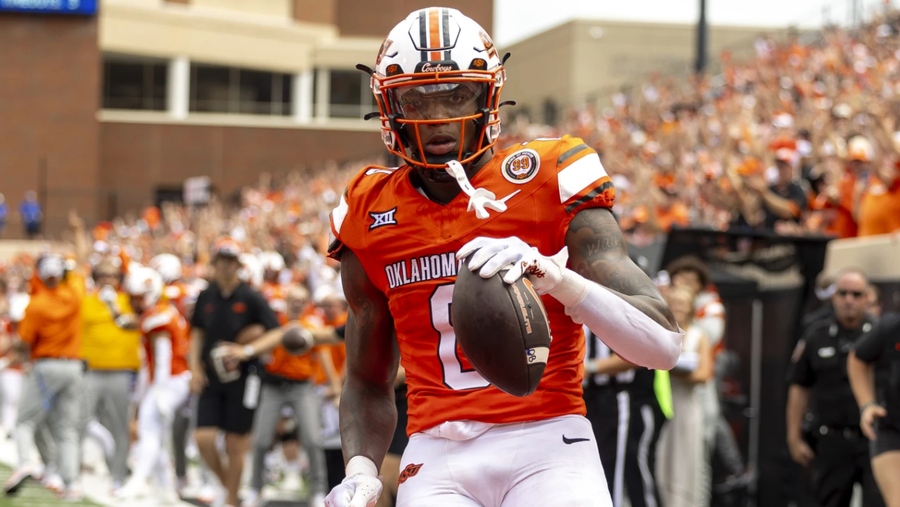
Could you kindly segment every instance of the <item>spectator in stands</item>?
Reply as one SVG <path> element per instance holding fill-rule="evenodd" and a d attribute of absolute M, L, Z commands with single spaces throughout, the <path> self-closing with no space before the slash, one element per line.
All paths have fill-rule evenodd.
<path fill-rule="evenodd" d="M 875 484 L 868 458 L 868 445 L 859 425 L 859 413 L 847 376 L 847 358 L 853 344 L 864 334 L 871 330 L 874 320 L 866 314 L 868 283 L 863 273 L 856 269 L 844 269 L 836 278 L 833 299 L 834 317 L 813 324 L 799 341 L 792 357 L 793 367 L 786 411 L 787 443 L 792 459 L 804 467 L 813 466 L 816 478 L 813 490 L 820 507 L 849 507 L 855 483 L 861 483 L 865 506 L 881 505 L 880 495 Z M 813 422 L 809 432 L 804 433 L 804 422 L 809 407 L 814 409 Z"/>
<path fill-rule="evenodd" d="M 798 161 L 798 154 L 794 151 L 787 148 L 780 148 L 775 155 L 775 163 L 777 171 L 777 177 L 772 185 L 768 183 L 764 172 L 760 171 L 743 179 L 743 191 L 738 191 L 737 196 L 741 203 L 741 216 L 737 223 L 756 228 L 775 229 L 776 222 L 783 221 L 797 222 L 802 218 L 802 213 L 806 208 L 806 195 L 804 191 L 794 180 L 794 168 Z"/>
<path fill-rule="evenodd" d="M 139 354 L 140 334 L 136 329 L 136 320 L 127 295 L 120 287 L 124 274 L 120 258 L 106 258 L 93 268 L 92 275 L 95 289 L 85 298 L 82 308 L 83 333 L 82 340 L 82 356 L 87 363 L 88 369 L 85 376 L 85 394 L 79 426 L 80 439 L 84 440 L 90 422 L 95 419 L 109 431 L 115 443 L 115 450 L 108 462 L 108 468 L 112 476 L 113 490 L 123 486 L 127 472 L 126 462 L 129 450 L 129 416 L 133 386 L 137 372 L 141 365 Z"/>
<path fill-rule="evenodd" d="M 82 328 L 81 309 L 85 293 L 84 277 L 76 270 L 67 270 L 65 260 L 59 254 L 50 254 L 39 259 L 36 267 L 37 277 L 32 283 L 36 286 L 19 328 L 20 342 L 26 346 L 19 350 L 29 350 L 34 363 L 33 370 L 27 378 L 20 404 L 16 432 L 18 459 L 17 467 L 5 484 L 5 495 L 15 495 L 25 481 L 37 471 L 30 457 L 34 446 L 35 432 L 44 422 L 48 424 L 58 448 L 58 468 L 66 488 L 60 493 L 63 498 L 78 500 L 83 495 L 77 482 L 79 463 L 78 419 L 83 392 L 83 364 L 80 357 Z M 75 229 L 76 234 L 84 233 L 80 228 Z"/>
<path fill-rule="evenodd" d="M 897 165 L 900 161 L 885 159 L 879 165 L 876 171 L 870 178 L 870 182 L 863 192 L 859 207 L 859 236 L 867 236 L 890 233 L 900 229 L 900 170 Z"/>
<path fill-rule="evenodd" d="M 40 233 L 43 217 L 40 204 L 37 200 L 37 194 L 33 191 L 26 192 L 24 200 L 20 204 L 19 209 L 19 213 L 24 226 L 24 231 L 27 237 L 31 239 L 35 238 Z"/>

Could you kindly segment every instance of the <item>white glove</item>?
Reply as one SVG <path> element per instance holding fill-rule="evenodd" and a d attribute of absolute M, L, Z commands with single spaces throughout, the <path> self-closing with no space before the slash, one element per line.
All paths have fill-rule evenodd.
<path fill-rule="evenodd" d="M 567 248 L 563 248 L 560 252 L 552 257 L 546 257 L 537 250 L 516 237 L 512 237 L 500 239 L 496 238 L 478 237 L 462 247 L 457 254 L 458 259 L 471 255 L 467 266 L 470 270 L 479 272 L 480 276 L 488 278 L 503 269 L 510 269 L 503 277 L 504 282 L 511 284 L 525 274 L 539 294 L 552 294 L 563 280 L 563 274 L 568 258 Z"/>
<path fill-rule="evenodd" d="M 119 310 L 118 300 L 118 295 L 114 287 L 109 285 L 105 285 L 98 291 L 98 297 L 101 301 L 107 305 L 117 313 L 121 313 Z"/>
<path fill-rule="evenodd" d="M 383 486 L 381 481 L 378 477 L 378 471 L 373 461 L 363 456 L 355 456 L 347 463 L 346 472 L 347 477 L 329 493 L 325 500 L 326 507 L 374 507 L 382 491 Z"/>

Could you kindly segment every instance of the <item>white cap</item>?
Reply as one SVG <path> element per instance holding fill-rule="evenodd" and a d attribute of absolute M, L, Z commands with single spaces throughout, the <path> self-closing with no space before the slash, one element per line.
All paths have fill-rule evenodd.
<path fill-rule="evenodd" d="M 50 255 L 40 260 L 38 270 L 38 277 L 43 281 L 52 278 L 60 278 L 64 275 L 65 269 L 64 259 L 57 255 Z"/>

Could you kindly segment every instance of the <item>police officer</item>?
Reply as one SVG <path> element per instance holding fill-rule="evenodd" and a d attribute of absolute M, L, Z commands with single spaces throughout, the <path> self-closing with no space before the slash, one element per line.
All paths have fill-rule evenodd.
<path fill-rule="evenodd" d="M 847 358 L 857 339 L 872 329 L 873 319 L 866 314 L 866 290 L 868 283 L 863 273 L 855 269 L 846 269 L 838 274 L 832 299 L 834 317 L 824 319 L 808 328 L 792 355 L 793 368 L 787 406 L 787 441 L 792 459 L 805 467 L 812 465 L 815 498 L 821 507 L 846 507 L 850 505 L 854 484 L 860 483 L 863 489 L 864 507 L 874 507 L 884 505 L 874 480 L 869 460 L 867 440 L 860 430 L 859 413 L 847 376 Z M 808 409 L 812 409 L 813 421 L 808 441 L 804 438 L 802 427 Z"/>
<path fill-rule="evenodd" d="M 656 446 L 662 426 L 666 420 L 654 391 L 655 371 L 644 368 L 637 368 L 618 357 L 590 331 L 586 330 L 587 344 L 584 397 L 587 409 L 587 416 L 593 428 L 614 507 L 622 507 L 626 491 L 632 507 L 658 507 L 662 505 L 655 477 L 656 463 Z"/>

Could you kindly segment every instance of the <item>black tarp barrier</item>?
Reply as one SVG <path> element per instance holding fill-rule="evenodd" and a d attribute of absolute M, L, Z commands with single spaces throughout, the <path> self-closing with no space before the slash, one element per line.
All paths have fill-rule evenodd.
<path fill-rule="evenodd" d="M 725 345 L 742 359 L 738 382 L 749 397 L 744 420 L 731 421 L 749 464 L 757 473 L 756 504 L 768 507 L 786 507 L 795 496 L 796 470 L 788 455 L 785 443 L 785 410 L 788 372 L 791 352 L 798 338 L 801 316 L 817 304 L 813 290 L 816 277 L 823 270 L 828 237 L 788 237 L 765 232 L 723 231 L 699 228 L 673 229 L 662 247 L 662 256 L 644 255 L 645 259 L 654 259 L 656 265 L 641 266 L 653 274 L 676 258 L 689 254 L 697 255 L 707 263 L 727 311 Z M 655 253 L 649 246 L 639 251 Z"/>

